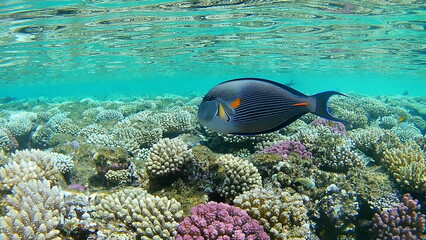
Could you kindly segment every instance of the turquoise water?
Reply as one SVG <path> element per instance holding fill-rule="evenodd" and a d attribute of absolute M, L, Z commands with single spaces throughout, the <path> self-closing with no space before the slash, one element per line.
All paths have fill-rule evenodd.
<path fill-rule="evenodd" d="M 389 95 L 400 94 L 406 89 L 412 96 L 423 96 L 425 91 L 425 46 L 426 32 L 424 3 L 420 1 L 287 1 L 142 1 L 6 1 L 1 2 L 0 17 L 0 48 L 2 55 L 0 62 L 0 95 L 16 97 L 57 96 L 84 96 L 118 94 L 125 95 L 175 93 L 179 94 L 202 93 L 221 81 L 239 77 L 262 77 L 285 83 L 292 81 L 296 83 L 295 87 L 304 92 L 311 93 L 328 89 L 377 95 Z"/>
<path fill-rule="evenodd" d="M 185 1 L 129 0 L 44 1 L 0 0 L 0 239 L 129 240 L 156 240 L 205 239 L 256 240 L 295 240 L 426 239 L 426 9 L 425 1 L 405 0 L 322 1 L 310 0 L 192 0 Z M 305 114 L 289 125 L 270 133 L 252 136 L 221 134 L 202 125 L 197 114 L 206 92 L 217 84 L 226 80 L 245 77 L 264 78 L 286 84 L 308 95 L 332 89 L 341 92 L 346 96 L 333 96 L 326 104 L 332 115 L 344 122 L 332 122 L 310 113 Z M 318 103 L 312 98 L 287 106 L 279 117 L 277 105 L 268 106 L 277 96 L 266 99 L 254 92 L 249 102 L 240 96 L 230 103 L 218 101 L 216 110 L 219 116 L 211 126 L 220 131 L 223 124 L 234 123 L 238 109 L 248 114 L 239 118 L 242 124 L 252 123 L 251 118 L 278 117 L 260 123 L 266 132 L 293 119 L 291 113 Z M 327 106 L 321 106 L 323 116 Z M 202 119 L 208 126 L 210 119 Z"/>

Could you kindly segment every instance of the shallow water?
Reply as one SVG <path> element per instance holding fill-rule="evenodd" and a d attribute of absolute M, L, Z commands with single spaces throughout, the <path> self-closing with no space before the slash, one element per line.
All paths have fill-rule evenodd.
<path fill-rule="evenodd" d="M 28 96 L 39 96 L 76 95 L 85 96 L 110 94 L 171 93 L 187 94 L 193 92 L 202 93 L 221 81 L 239 77 L 262 77 L 286 83 L 293 80 L 299 90 L 309 93 L 330 89 L 374 95 L 385 94 L 400 94 L 406 90 L 413 96 L 424 95 L 425 89 L 421 83 L 425 75 L 425 12 L 421 1 L 301 1 L 202 1 L 3 1 L 0 16 L 0 46 L 2 53 L 0 63 L 1 85 L 0 95 L 21 97 Z"/>
<path fill-rule="evenodd" d="M 284 240 L 289 239 L 330 240 L 341 239 L 425 239 L 426 169 L 426 16 L 424 1 L 398 0 L 392 1 L 236 0 L 144 1 L 126 0 L 46 1 L 2 0 L 0 7 L 0 239 L 143 239 L 178 240 L 185 234 L 195 237 L 201 234 L 208 240 L 224 234 L 233 240 L 260 239 Z M 249 136 L 219 134 L 201 125 L 196 116 L 203 94 L 222 81 L 243 77 L 267 78 L 288 85 L 306 94 L 335 89 L 347 95 L 332 97 L 328 103 L 331 113 L 346 123 L 331 122 L 309 113 L 288 126 L 272 133 Z"/>

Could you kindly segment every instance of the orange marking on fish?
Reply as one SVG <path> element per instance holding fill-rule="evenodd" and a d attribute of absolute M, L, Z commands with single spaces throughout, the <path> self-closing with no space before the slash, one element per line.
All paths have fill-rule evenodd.
<path fill-rule="evenodd" d="M 301 102 L 303 103 L 298 103 L 292 105 L 294 106 L 305 106 L 310 105 L 306 102 Z"/>
<path fill-rule="evenodd" d="M 234 109 L 240 106 L 241 100 L 242 99 L 238 98 L 236 99 L 232 102 L 231 102 L 230 106 L 233 110 Z"/>

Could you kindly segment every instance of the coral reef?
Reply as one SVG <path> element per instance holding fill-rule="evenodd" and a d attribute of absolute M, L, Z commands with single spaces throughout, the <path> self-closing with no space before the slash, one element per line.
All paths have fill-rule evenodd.
<path fill-rule="evenodd" d="M 166 240 L 171 239 L 176 233 L 176 228 L 178 224 L 183 218 L 183 212 L 180 203 L 173 199 L 168 199 L 164 197 L 153 196 L 140 188 L 128 188 L 110 194 L 102 195 L 98 195 L 94 201 L 95 209 L 93 215 L 101 221 L 108 223 L 123 224 L 127 226 L 129 230 L 137 232 L 141 239 L 147 240 L 152 239 L 162 239 Z"/>
<path fill-rule="evenodd" d="M 303 201 L 309 201 L 309 198 L 303 197 L 299 194 L 295 193 L 294 194 L 278 189 L 267 189 L 257 188 L 243 193 L 234 199 L 234 204 L 247 212 L 253 219 L 257 219 L 264 228 L 272 240 L 299 239 L 315 239 L 310 220 L 307 214 L 308 211 Z"/>
<path fill-rule="evenodd" d="M 399 205 L 395 208 L 388 209 L 381 212 L 380 214 L 376 213 L 373 220 L 373 226 L 371 230 L 373 237 L 378 240 L 381 239 L 423 239 L 426 235 L 424 234 L 426 221 L 425 215 L 420 213 L 420 205 L 417 200 L 413 200 L 410 194 L 404 194 Z"/>
<path fill-rule="evenodd" d="M 201 204 L 191 209 L 191 216 L 184 219 L 177 228 L 176 240 L 197 239 L 240 239 L 265 240 L 270 239 L 264 231 L 262 226 L 258 222 L 250 217 L 247 213 L 239 208 L 222 203 L 210 202 L 206 204 Z"/>
<path fill-rule="evenodd" d="M 64 202 L 62 190 L 56 186 L 51 187 L 50 182 L 45 179 L 41 180 L 32 179 L 27 182 L 22 182 L 13 187 L 12 192 L 14 194 L 6 196 L 7 211 L 6 215 L 1 220 L 1 239 L 37 239 L 58 240 L 63 239 L 59 236 L 60 232 L 57 228 L 63 216 L 64 210 Z"/>
<path fill-rule="evenodd" d="M 177 138 L 172 139 L 164 138 L 159 141 L 158 143 L 154 144 L 150 150 L 151 152 L 146 162 L 146 169 L 149 176 L 155 177 L 167 175 L 176 173 L 180 171 L 184 164 L 192 159 L 192 153 L 188 146 L 181 139 Z"/>
<path fill-rule="evenodd" d="M 46 99 L 22 99 L 0 103 L 0 170 L 2 205 L 0 209 L 4 230 L 0 238 L 15 237 L 24 234 L 18 219 L 36 219 L 37 215 L 27 217 L 14 203 L 29 200 L 19 191 L 36 182 L 39 189 L 28 193 L 27 196 L 40 195 L 40 191 L 48 191 L 41 181 L 49 181 L 50 190 L 61 187 L 67 191 L 55 191 L 52 196 L 64 195 L 65 201 L 55 211 L 61 218 L 60 223 L 41 220 L 39 230 L 33 224 L 27 232 L 43 239 L 174 239 L 178 224 L 191 207 L 211 201 L 231 203 L 247 211 L 250 216 L 261 224 L 271 239 L 364 239 L 369 232 L 373 238 L 399 237 L 412 238 L 423 228 L 419 202 L 426 200 L 425 159 L 426 98 L 415 98 L 404 96 L 381 96 L 375 97 L 352 94 L 348 97 L 335 96 L 329 100 L 331 114 L 350 122 L 344 125 L 319 118 L 313 114 L 307 114 L 286 127 L 272 133 L 250 136 L 220 134 L 205 128 L 196 121 L 200 97 L 185 97 L 173 95 L 98 99 Z M 398 206 L 401 193 L 408 192 L 419 199 L 418 203 L 404 196 L 405 208 Z M 198 234 L 196 229 L 187 224 L 181 227 L 191 234 Z M 403 225 L 401 218 L 408 222 L 417 222 L 415 226 Z M 234 235 L 235 239 L 246 239 L 239 231 Z M 376 215 L 374 226 L 369 223 L 374 213 L 382 212 Z M 37 202 L 32 210 L 41 209 Z M 16 231 L 16 236 L 6 234 Z"/>

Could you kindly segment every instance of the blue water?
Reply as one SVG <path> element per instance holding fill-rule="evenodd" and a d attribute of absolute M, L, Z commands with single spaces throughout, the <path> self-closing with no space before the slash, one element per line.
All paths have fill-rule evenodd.
<path fill-rule="evenodd" d="M 203 93 L 216 84 L 225 80 L 242 77 L 262 77 L 285 83 L 292 81 L 296 83 L 295 88 L 308 94 L 329 89 L 373 95 L 397 95 L 407 90 L 410 96 L 423 96 L 426 91 L 425 76 L 426 13 L 422 1 L 330 1 L 326 2 L 310 1 L 222 1 L 204 1 L 2 1 L 0 13 L 0 53 L 0 96 L 9 96 L 21 98 L 43 96 L 103 96 L 112 94 L 127 95 L 175 93 L 185 95 L 192 93 Z"/>

